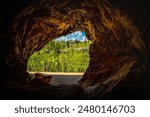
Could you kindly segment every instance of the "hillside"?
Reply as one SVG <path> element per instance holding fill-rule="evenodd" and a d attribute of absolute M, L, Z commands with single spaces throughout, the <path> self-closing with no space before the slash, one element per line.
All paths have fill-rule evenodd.
<path fill-rule="evenodd" d="M 28 62 L 28 71 L 32 71 L 49 72 L 85 72 L 89 64 L 89 49 L 90 41 L 83 42 L 79 41 L 75 40 L 77 41 L 66 41 L 68 42 L 62 41 L 52 41 L 50 42 L 46 45 L 41 50 L 34 53 L 30 58 Z"/>

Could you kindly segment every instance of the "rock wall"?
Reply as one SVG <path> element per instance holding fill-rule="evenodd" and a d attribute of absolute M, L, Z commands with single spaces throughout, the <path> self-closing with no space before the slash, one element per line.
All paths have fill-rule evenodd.
<path fill-rule="evenodd" d="M 6 40 L 5 44 L 10 43 L 10 48 L 9 46 L 3 58 L 5 62 L 2 64 L 6 67 L 3 72 L 12 78 L 25 80 L 28 76 L 26 70 L 29 57 L 36 51 L 40 50 L 46 44 L 50 41 L 56 38 L 74 31 L 85 31 L 88 39 L 93 42 L 90 46 L 90 51 L 89 53 L 90 57 L 89 66 L 79 83 L 80 87 L 86 88 L 97 84 L 106 85 L 107 87 L 103 93 L 101 93 L 102 97 L 118 88 L 121 89 L 125 88 L 128 84 L 128 90 L 133 88 L 135 89 L 144 84 L 148 82 L 147 78 L 149 77 L 148 71 L 150 70 L 149 63 L 149 30 L 148 23 L 149 25 L 148 16 L 148 12 L 145 8 L 146 3 L 141 4 L 142 2 L 137 1 L 133 0 L 132 2 L 129 0 L 114 1 L 104 0 L 39 0 L 35 0 L 25 5 L 15 16 L 13 21 L 8 29 L 4 37 L 7 41 Z"/>

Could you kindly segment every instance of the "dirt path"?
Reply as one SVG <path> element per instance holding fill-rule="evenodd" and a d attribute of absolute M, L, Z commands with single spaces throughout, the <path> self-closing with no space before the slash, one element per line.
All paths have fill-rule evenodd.
<path fill-rule="evenodd" d="M 68 85 L 73 84 L 77 84 L 77 83 L 82 77 L 84 73 L 70 73 L 56 72 L 38 72 L 41 73 L 46 76 L 47 75 L 52 75 L 53 76 L 50 84 L 54 85 L 67 84 Z M 33 78 L 34 77 L 34 73 L 36 72 L 30 72 L 28 73 L 33 74 Z"/>

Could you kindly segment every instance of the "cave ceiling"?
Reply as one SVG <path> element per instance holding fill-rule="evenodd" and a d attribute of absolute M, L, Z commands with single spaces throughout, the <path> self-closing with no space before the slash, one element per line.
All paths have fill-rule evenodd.
<path fill-rule="evenodd" d="M 124 0 L 118 1 L 112 0 L 38 0 L 28 1 L 28 2 L 20 8 L 15 7 L 19 9 L 16 13 L 14 10 L 11 20 L 8 24 L 10 24 L 5 32 L 2 40 L 7 46 L 1 46 L 1 52 L 3 52 L 3 58 L 4 62 L 2 63 L 5 67 L 3 72 L 6 74 L 10 74 L 10 77 L 26 78 L 28 74 L 26 73 L 28 58 L 35 52 L 41 49 L 50 41 L 56 38 L 70 33 L 76 31 L 84 31 L 88 39 L 92 41 L 89 53 L 90 57 L 89 66 L 83 76 L 79 83 L 82 87 L 92 86 L 99 83 L 106 85 L 105 90 L 107 92 L 111 91 L 117 87 L 119 88 L 127 85 L 128 89 L 132 89 L 132 86 L 136 87 L 141 86 L 142 81 L 141 78 L 146 77 L 150 68 L 149 65 L 149 51 L 150 47 L 149 32 L 149 20 L 148 16 L 147 3 L 133 0 Z M 6 14 L 5 19 L 9 18 Z"/>

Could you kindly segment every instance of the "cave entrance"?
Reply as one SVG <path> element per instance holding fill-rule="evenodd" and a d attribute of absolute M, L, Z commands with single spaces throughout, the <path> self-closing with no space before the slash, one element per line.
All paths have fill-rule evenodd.
<path fill-rule="evenodd" d="M 27 71 L 31 74 L 39 73 L 39 72 L 43 74 L 44 75 L 51 75 L 54 77 L 52 81 L 52 84 L 73 84 L 77 83 L 77 81 L 81 79 L 89 64 L 89 47 L 91 43 L 91 41 L 87 40 L 87 38 L 85 32 L 77 31 L 72 33 L 55 39 L 46 44 L 42 49 L 34 53 L 29 59 L 27 67 Z M 36 75 L 32 76 L 35 77 L 35 76 Z"/>

